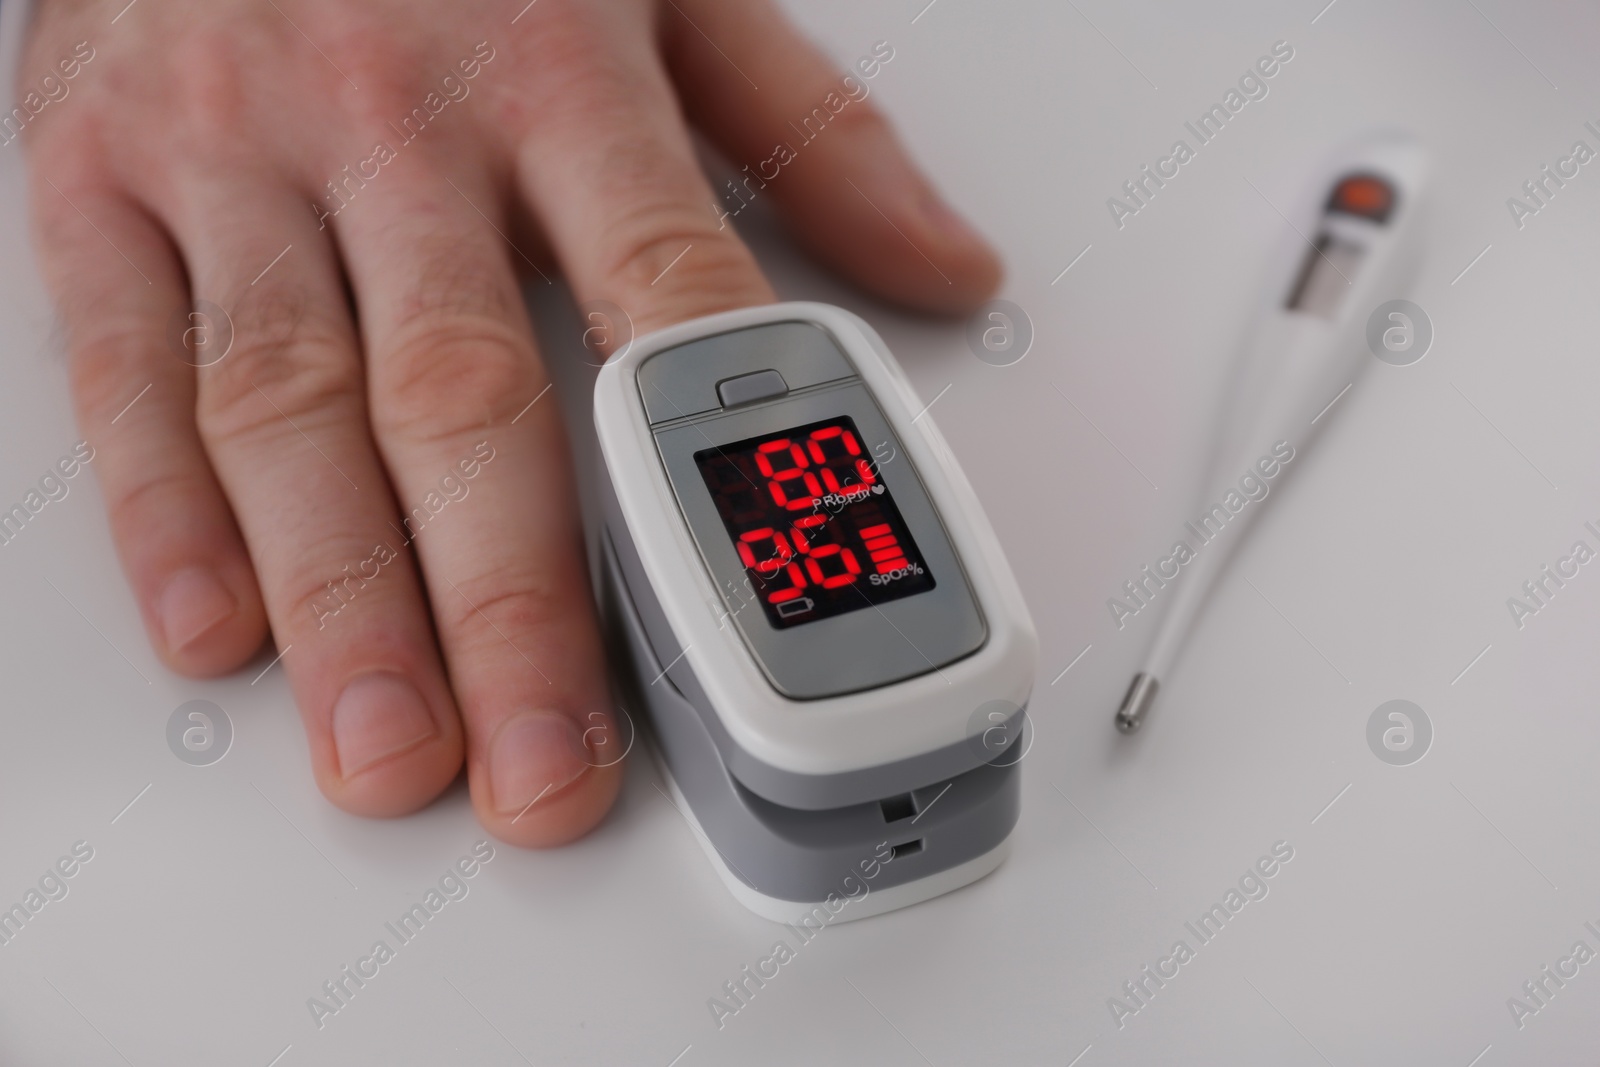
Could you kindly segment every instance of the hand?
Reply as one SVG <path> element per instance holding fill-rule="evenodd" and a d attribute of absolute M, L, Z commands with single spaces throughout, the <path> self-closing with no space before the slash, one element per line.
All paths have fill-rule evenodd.
<path fill-rule="evenodd" d="M 876 293 L 925 310 L 962 311 L 988 295 L 999 277 L 995 258 L 918 175 L 873 106 L 864 66 L 847 83 L 762 0 L 454 0 L 45 0 L 36 12 L 20 80 L 39 258 L 64 318 L 78 418 L 103 486 L 116 542 L 156 652 L 176 671 L 200 677 L 233 670 L 258 652 L 270 627 L 306 727 L 315 775 L 326 797 L 349 812 L 392 817 L 429 803 L 466 763 L 474 809 L 489 832 L 516 845 L 551 845 L 582 835 L 605 815 L 621 782 L 599 742 L 616 737 L 563 428 L 536 350 L 516 271 L 564 271 L 579 301 L 606 299 L 629 311 L 639 333 L 694 316 L 774 299 L 728 212 L 742 201 L 714 193 L 695 161 L 688 124 L 753 172 L 802 245 Z M 198 300 L 226 315 L 185 319 Z"/>

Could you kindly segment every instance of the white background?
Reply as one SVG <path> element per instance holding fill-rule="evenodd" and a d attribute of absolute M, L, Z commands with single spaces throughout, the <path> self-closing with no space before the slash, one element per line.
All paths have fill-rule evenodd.
<path fill-rule="evenodd" d="M 367 822 L 321 799 L 281 671 L 197 683 L 168 674 L 148 651 L 89 477 L 0 551 L 0 905 L 12 903 L 78 839 L 95 857 L 0 955 L 0 1064 L 151 1064 L 522 1064 L 975 1063 L 1038 1064 L 1555 1064 L 1600 1048 L 1600 963 L 1589 965 L 1519 1031 L 1505 1001 L 1600 921 L 1600 791 L 1595 782 L 1600 566 L 1587 567 L 1519 632 L 1504 602 L 1600 519 L 1595 288 L 1599 171 L 1590 165 L 1519 231 L 1504 201 L 1600 120 L 1599 17 L 1576 6 L 1480 0 L 1421 3 L 1175 3 L 811 0 L 795 16 L 843 64 L 887 39 L 896 51 L 872 89 L 944 190 L 1005 251 L 1008 297 L 1028 311 L 1038 338 L 1023 362 L 998 370 L 974 359 L 957 324 L 888 311 L 820 273 L 757 220 L 749 233 L 784 297 L 836 301 L 873 321 L 908 368 L 936 417 L 983 498 L 1030 600 L 1042 648 L 1014 856 L 983 883 L 915 908 L 827 930 L 719 1032 L 706 1003 L 782 931 L 735 906 L 640 758 L 609 821 L 576 846 L 538 854 L 501 846 L 471 888 L 319 1032 L 304 1003 L 480 837 L 462 786 L 416 817 Z M 1398 125 L 1425 138 L 1435 163 L 1428 259 L 1413 293 L 1437 330 L 1432 352 L 1408 369 L 1374 365 L 1274 495 L 1140 736 L 1118 736 L 1110 718 L 1151 631 L 1147 614 L 1118 633 L 1104 600 L 1168 548 L 1193 504 L 1200 448 L 1224 373 L 1287 232 L 1282 216 L 1330 147 L 1369 128 Z M 10 506 L 75 442 L 60 345 L 26 241 L 24 180 L 17 145 L 0 149 L 0 504 Z M 1116 229 L 1104 203 L 1280 39 L 1295 58 L 1138 216 Z M 1278 840 L 1296 853 L 1255 901 L 1119 1031 L 1106 1000 L 1158 956 Z M 163 734 L 171 710 L 198 696 L 226 708 L 237 735 L 224 761 L 196 769 L 172 757 Z M 1374 707 L 1400 696 L 1426 709 L 1437 735 L 1420 764 L 1391 768 L 1368 751 L 1364 727 Z M 585 379 L 570 308 L 548 290 L 535 303 L 574 427 L 586 430 Z"/>

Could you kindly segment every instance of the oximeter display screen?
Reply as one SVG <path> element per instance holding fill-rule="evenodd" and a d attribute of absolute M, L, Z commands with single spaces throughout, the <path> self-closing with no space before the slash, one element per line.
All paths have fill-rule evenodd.
<path fill-rule="evenodd" d="M 852 420 L 842 416 L 695 452 L 694 458 L 757 596 L 773 626 L 781 629 L 845 613 L 933 589 L 936 584 Z"/>

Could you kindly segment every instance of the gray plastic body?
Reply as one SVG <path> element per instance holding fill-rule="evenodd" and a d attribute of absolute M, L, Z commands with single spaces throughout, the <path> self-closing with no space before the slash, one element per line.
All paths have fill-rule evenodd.
<path fill-rule="evenodd" d="M 853 700 L 858 722 L 838 721 L 838 744 L 849 747 L 862 731 L 882 721 L 875 699 L 897 713 L 918 713 L 931 696 L 921 679 L 958 671 L 984 654 L 992 633 L 966 566 L 902 435 L 908 425 L 890 420 L 854 358 L 869 358 L 808 318 L 761 322 L 700 336 L 642 355 L 633 378 L 649 439 L 619 453 L 653 470 L 608 469 L 601 490 L 605 524 L 599 539 L 603 598 L 615 660 L 628 667 L 626 707 L 645 712 L 665 769 L 737 897 L 760 912 L 743 889 L 769 902 L 820 903 L 866 862 L 888 858 L 873 882 L 879 901 L 924 899 L 982 876 L 1000 860 L 1019 813 L 1025 710 L 1001 699 L 976 708 L 966 736 L 935 735 L 922 747 L 899 745 L 878 762 L 804 759 L 781 766 L 741 745 L 730 730 L 748 706 L 716 707 L 694 666 L 712 647 L 740 647 L 766 679 L 748 701 L 778 700 L 769 716 L 839 715 L 839 701 Z M 836 418 L 855 425 L 875 464 L 873 471 L 937 584 L 893 599 L 864 598 L 862 607 L 779 628 L 742 592 L 747 574 L 695 457 L 745 445 L 750 438 Z M 683 597 L 665 607 L 643 561 L 679 536 L 662 522 L 681 522 L 693 544 L 671 566 L 703 566 L 723 604 L 704 604 L 711 625 L 692 639 L 670 621 L 667 606 L 682 614 Z M 667 489 L 672 511 L 634 529 L 616 494 L 628 485 L 631 505 Z M 610 411 L 627 410 L 634 398 L 612 395 Z M 678 619 L 684 630 L 697 630 L 701 619 Z M 709 689 L 725 693 L 727 680 L 719 675 Z M 1013 599 L 1005 623 L 1022 613 Z"/>
<path fill-rule="evenodd" d="M 823 330 L 811 323 L 785 322 L 706 338 L 659 352 L 640 365 L 639 380 L 662 463 L 688 524 L 725 599 L 723 625 L 735 627 L 776 688 L 792 698 L 819 696 L 828 688 L 845 691 L 881 686 L 948 665 L 983 644 L 985 628 L 962 569 L 916 473 L 906 460 L 885 464 L 881 470 L 942 584 L 928 593 L 781 632 L 770 629 L 758 609 L 739 610 L 733 593 L 745 575 L 689 457 L 694 448 L 749 435 L 761 427 L 848 412 L 865 431 L 895 443 L 893 432 L 843 354 Z M 742 785 L 770 802 L 788 808 L 820 812 L 906 793 L 969 771 L 996 756 L 978 737 L 967 737 L 907 758 L 860 769 L 827 774 L 802 774 L 762 761 L 735 743 L 697 679 L 651 589 L 607 474 L 602 504 L 628 588 L 670 679 L 695 708 L 724 765 Z M 717 384 L 765 369 L 779 370 L 790 387 L 776 408 L 761 403 L 724 409 Z M 827 662 L 839 665 L 825 689 L 813 688 L 807 663 Z M 1018 708 L 1005 725 L 1005 738 L 1020 735 L 1024 709 Z M 651 394 L 672 399 L 664 412 L 650 407 Z"/>
<path fill-rule="evenodd" d="M 627 661 L 633 707 L 645 707 L 661 756 L 704 833 L 732 873 L 757 892 L 776 899 L 808 904 L 822 901 L 886 843 L 893 851 L 893 861 L 884 865 L 873 885 L 880 890 L 907 884 L 981 857 L 1003 844 L 1017 821 L 1020 803 L 1020 776 L 1015 753 L 1010 748 L 994 760 L 944 780 L 928 779 L 918 788 L 878 793 L 857 802 L 810 810 L 779 805 L 754 793 L 732 774 L 707 724 L 716 720 L 710 709 L 696 706 L 683 689 L 703 694 L 681 662 L 665 669 L 645 626 L 645 616 L 661 617 L 650 590 L 631 589 L 622 559 L 632 551 L 625 531 L 606 531 L 601 538 L 605 610 L 612 627 L 615 653 Z"/>

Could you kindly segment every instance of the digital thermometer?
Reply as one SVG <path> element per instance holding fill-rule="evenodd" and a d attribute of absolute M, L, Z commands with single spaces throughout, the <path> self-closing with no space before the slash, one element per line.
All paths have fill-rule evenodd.
<path fill-rule="evenodd" d="M 1319 186 L 1311 224 L 1297 227 L 1285 263 L 1292 263 L 1243 352 L 1218 425 L 1197 515 L 1204 513 L 1241 474 L 1281 478 L 1288 470 L 1276 461 L 1303 448 L 1330 421 L 1321 417 L 1373 359 L 1366 338 L 1369 318 L 1384 303 L 1410 284 L 1420 260 L 1420 204 L 1426 172 L 1424 153 L 1415 142 L 1395 135 L 1366 140 L 1343 151 Z M 1244 506 L 1235 518 L 1219 515 L 1216 543 L 1206 542 L 1172 579 L 1177 583 L 1141 671 L 1133 678 L 1115 718 L 1124 734 L 1138 730 L 1217 579 L 1261 509 Z"/>
<path fill-rule="evenodd" d="M 595 423 L 608 478 L 601 549 L 607 618 L 651 724 L 676 804 L 689 817 L 728 889 L 757 914 L 781 921 L 829 899 L 849 899 L 836 919 L 860 918 L 932 897 L 980 878 L 1000 863 L 1017 816 L 1026 706 L 1035 673 L 1037 640 L 1025 603 L 976 496 L 916 394 L 875 332 L 857 316 L 821 303 L 787 303 L 735 311 L 680 324 L 639 339 L 603 366 L 595 387 Z"/>

